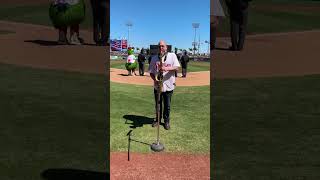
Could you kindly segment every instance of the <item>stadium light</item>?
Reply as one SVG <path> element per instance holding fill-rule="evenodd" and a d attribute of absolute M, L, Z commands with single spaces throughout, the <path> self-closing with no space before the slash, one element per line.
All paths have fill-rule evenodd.
<path fill-rule="evenodd" d="M 194 47 L 193 50 L 193 54 L 195 58 L 195 52 L 197 44 L 196 39 L 196 29 L 199 28 L 200 24 L 201 23 L 192 23 L 192 27 L 193 27 L 195 32 L 194 37 L 194 42 L 192 43 Z"/>
<path fill-rule="evenodd" d="M 128 28 L 128 40 L 127 38 L 128 43 L 128 47 L 130 47 L 129 38 L 130 33 L 130 29 L 133 25 L 133 23 L 129 21 L 126 23 L 126 25 Z"/>
<path fill-rule="evenodd" d="M 208 50 L 207 51 L 209 52 L 207 52 L 209 56 L 210 52 L 210 42 L 206 40 L 205 39 L 205 43 L 209 44 L 208 45 Z"/>

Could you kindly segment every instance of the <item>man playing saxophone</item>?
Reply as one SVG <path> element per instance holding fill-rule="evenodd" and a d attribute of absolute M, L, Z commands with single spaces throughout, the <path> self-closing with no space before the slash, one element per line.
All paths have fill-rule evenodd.
<path fill-rule="evenodd" d="M 165 41 L 161 40 L 158 45 L 159 47 L 159 54 L 152 57 L 150 64 L 149 69 L 150 76 L 154 82 L 154 93 L 157 115 L 155 120 L 152 124 L 153 128 L 161 124 L 161 117 L 164 121 L 164 128 L 169 131 L 170 127 L 170 107 L 172 94 L 174 89 L 176 85 L 175 80 L 175 72 L 180 66 L 179 62 L 175 53 L 167 52 L 167 45 Z M 158 118 L 160 119 L 158 124 Z M 163 108 L 162 106 L 163 103 Z"/>

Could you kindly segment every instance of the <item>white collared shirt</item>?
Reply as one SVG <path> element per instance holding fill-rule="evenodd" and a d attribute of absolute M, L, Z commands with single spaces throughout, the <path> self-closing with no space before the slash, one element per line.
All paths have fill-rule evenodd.
<path fill-rule="evenodd" d="M 163 72 L 163 87 L 162 92 L 170 91 L 174 90 L 175 86 L 175 71 L 165 71 L 167 72 Z M 175 53 L 167 53 L 166 57 L 163 57 L 162 62 L 163 62 L 163 66 L 168 67 L 180 67 L 180 64 Z M 159 67 L 158 67 L 160 63 L 158 55 L 156 55 L 152 57 L 149 68 L 149 73 L 152 74 L 156 75 L 158 73 L 159 69 Z M 157 84 L 154 84 L 154 88 L 157 90 L 158 89 Z M 163 60 L 166 58 L 166 61 Z"/>

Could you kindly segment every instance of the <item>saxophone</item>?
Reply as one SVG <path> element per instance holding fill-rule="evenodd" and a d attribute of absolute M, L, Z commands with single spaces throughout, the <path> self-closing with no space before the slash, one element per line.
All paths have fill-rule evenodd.
<path fill-rule="evenodd" d="M 155 78 L 158 83 L 159 87 L 162 86 L 163 78 L 163 71 L 161 70 L 159 70 L 155 76 Z M 158 57 L 160 62 L 159 66 L 161 69 L 163 65 L 162 61 L 162 58 L 166 55 L 165 53 L 163 54 L 159 53 Z M 162 88 L 163 87 L 159 88 L 162 89 Z"/>

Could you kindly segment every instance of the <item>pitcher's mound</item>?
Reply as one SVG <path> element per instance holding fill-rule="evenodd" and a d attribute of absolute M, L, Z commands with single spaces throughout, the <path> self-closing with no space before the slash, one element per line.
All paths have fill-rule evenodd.
<path fill-rule="evenodd" d="M 140 75 L 134 76 L 127 76 L 128 72 L 124 69 L 120 69 L 110 68 L 110 79 L 112 82 L 123 83 L 131 84 L 144 85 L 153 85 L 153 81 L 150 76 L 149 73 L 145 73 L 144 76 L 138 76 Z M 203 71 L 199 72 L 193 72 L 187 73 L 187 77 L 182 79 L 180 73 L 176 79 L 176 82 L 177 86 L 202 86 L 209 85 L 210 81 L 210 71 Z"/>

